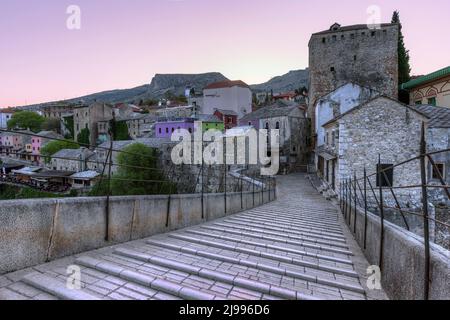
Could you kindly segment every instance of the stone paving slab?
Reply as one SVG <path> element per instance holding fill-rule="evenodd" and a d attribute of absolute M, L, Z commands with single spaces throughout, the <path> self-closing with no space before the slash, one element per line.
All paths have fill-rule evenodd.
<path fill-rule="evenodd" d="M 274 300 L 278 299 L 301 300 L 340 300 L 387 299 L 383 291 L 372 291 L 367 288 L 365 271 L 369 265 L 344 222 L 335 205 L 322 197 L 311 185 L 304 174 L 278 177 L 278 200 L 257 208 L 198 226 L 76 255 L 31 268 L 0 276 L 0 299 L 25 300 L 79 299 L 130 300 L 168 300 L 185 299 L 208 300 Z M 81 290 L 72 290 L 65 287 L 68 278 L 67 267 L 77 265 L 81 271 Z"/>

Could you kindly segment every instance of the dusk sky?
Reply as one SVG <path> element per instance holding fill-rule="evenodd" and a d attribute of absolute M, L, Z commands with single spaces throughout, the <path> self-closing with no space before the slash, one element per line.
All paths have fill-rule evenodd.
<path fill-rule="evenodd" d="M 368 22 L 367 8 L 372 4 L 381 7 L 382 22 L 390 22 L 394 9 L 400 10 L 406 45 L 410 51 L 413 74 L 425 74 L 450 65 L 450 42 L 448 37 L 450 0 L 413 1 L 401 0 L 343 0 L 339 2 L 326 0 L 123 0 L 0 0 L 0 107 L 21 105 L 66 99 L 106 90 L 128 88 L 149 83 L 155 73 L 197 73 L 217 71 L 232 79 L 240 79 L 250 84 L 259 83 L 292 70 L 308 67 L 308 42 L 311 34 L 328 28 L 334 21 L 344 25 Z M 69 30 L 66 26 L 67 15 L 66 10 L 69 5 L 78 5 L 81 9 L 81 30 Z"/>

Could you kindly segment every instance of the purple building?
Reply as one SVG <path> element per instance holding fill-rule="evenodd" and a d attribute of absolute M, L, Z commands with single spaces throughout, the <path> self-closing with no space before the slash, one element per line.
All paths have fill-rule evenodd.
<path fill-rule="evenodd" d="M 155 137 L 160 138 L 171 138 L 172 134 L 175 130 L 182 129 L 188 130 L 191 133 L 195 132 L 194 131 L 194 119 L 185 119 L 181 120 L 169 121 L 163 122 L 159 122 L 155 124 Z"/>

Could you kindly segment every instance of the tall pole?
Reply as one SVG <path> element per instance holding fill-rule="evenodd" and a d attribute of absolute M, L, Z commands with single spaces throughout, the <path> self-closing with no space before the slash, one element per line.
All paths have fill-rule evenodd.
<path fill-rule="evenodd" d="M 367 223 L 368 225 L 367 216 L 368 212 L 367 195 L 367 172 L 365 166 L 364 168 L 364 218 L 365 216 L 364 225 L 364 249 L 368 248 L 367 247 Z"/>
<path fill-rule="evenodd" d="M 380 237 L 379 258 L 379 264 L 380 270 L 382 270 L 384 242 L 384 205 L 382 181 L 382 175 L 381 160 L 381 156 L 379 153 L 378 170 L 378 177 L 379 189 L 380 203 L 379 201 L 380 207 Z"/>
<path fill-rule="evenodd" d="M 356 171 L 354 174 L 354 197 L 355 195 L 354 202 L 354 222 L 353 220 L 354 226 L 354 232 L 356 235 L 357 211 L 357 199 L 358 201 L 357 194 L 357 180 Z"/>
<path fill-rule="evenodd" d="M 427 149 L 425 137 L 425 125 L 426 124 L 422 123 L 421 134 L 421 142 L 420 146 L 421 156 L 420 160 L 421 172 L 422 194 L 423 215 L 424 235 L 425 260 L 424 277 L 424 300 L 428 300 L 429 298 L 430 267 L 430 242 L 429 227 L 428 204 L 427 185 L 426 162 L 426 157 Z"/>

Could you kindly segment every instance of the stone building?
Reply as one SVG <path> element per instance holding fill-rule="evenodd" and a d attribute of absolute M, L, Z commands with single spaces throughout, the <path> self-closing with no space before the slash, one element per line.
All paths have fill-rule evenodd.
<path fill-rule="evenodd" d="M 325 130 L 322 126 L 329 121 L 350 110 L 355 107 L 368 101 L 380 95 L 378 91 L 358 85 L 354 83 L 347 83 L 328 94 L 322 97 L 317 101 L 315 110 L 316 146 L 318 151 L 325 143 Z M 317 157 L 320 157 L 320 152 L 316 152 L 316 164 L 318 161 Z"/>
<path fill-rule="evenodd" d="M 54 103 L 56 104 L 52 104 L 42 107 L 41 110 L 43 117 L 48 118 L 61 119 L 64 115 L 71 114 L 72 114 L 74 110 L 77 105 L 73 104 L 61 103 Z"/>
<path fill-rule="evenodd" d="M 325 144 L 322 153 L 329 155 L 321 160 L 319 164 L 319 172 L 337 193 L 344 178 L 363 177 L 364 167 L 369 175 L 377 172 L 377 168 L 380 154 L 382 167 L 388 167 L 418 156 L 420 152 L 421 127 L 423 122 L 428 123 L 429 119 L 425 114 L 416 109 L 385 96 L 381 96 L 373 99 L 352 109 L 323 125 L 325 129 Z M 421 184 L 419 161 L 415 161 L 388 171 L 387 175 L 392 186 L 405 186 Z M 420 190 L 414 189 L 399 189 L 395 192 L 402 197 L 401 201 L 405 204 L 413 204 L 420 201 Z M 379 185 L 375 175 L 371 180 L 374 187 Z M 388 184 L 382 181 L 384 187 L 388 187 Z"/>
<path fill-rule="evenodd" d="M 307 165 L 307 154 L 309 123 L 305 114 L 305 110 L 301 109 L 297 104 L 289 102 L 283 100 L 279 100 L 272 105 L 262 108 L 247 115 L 239 120 L 240 126 L 251 126 L 258 130 L 263 129 L 271 130 L 276 129 L 280 130 L 280 165 L 289 171 L 297 169 L 298 167 Z"/>
<path fill-rule="evenodd" d="M 327 30 L 313 34 L 309 43 L 309 101 L 308 116 L 312 118 L 312 132 L 315 133 L 315 107 L 319 99 L 339 87 L 349 82 L 353 82 L 376 90 L 389 97 L 397 98 L 398 94 L 398 44 L 399 28 L 397 24 L 382 24 L 379 29 L 369 29 L 368 25 L 362 25 L 342 26 L 336 23 Z"/>
<path fill-rule="evenodd" d="M 61 150 L 52 156 L 50 163 L 46 165 L 49 169 L 58 171 L 79 172 L 87 171 L 90 158 L 95 154 L 87 148 L 81 148 L 79 149 L 65 149 Z"/>
<path fill-rule="evenodd" d="M 433 152 L 450 149 L 450 108 L 432 106 L 428 105 L 418 105 L 414 108 L 427 115 L 430 119 L 426 136 L 427 146 L 427 152 Z M 431 155 L 438 169 L 433 169 L 432 163 L 428 162 L 428 170 L 427 174 L 429 183 L 431 185 L 441 185 L 440 177 L 443 177 L 447 185 L 450 185 L 450 151 Z M 429 189 L 430 202 L 431 201 L 436 204 L 443 203 L 450 205 L 450 201 L 443 189 L 437 189 Z"/>
<path fill-rule="evenodd" d="M 214 113 L 214 115 L 220 119 L 222 122 L 223 120 L 224 128 L 227 130 L 236 127 L 238 124 L 238 114 L 235 112 L 230 110 L 216 109 Z"/>
<path fill-rule="evenodd" d="M 411 105 L 418 105 L 425 104 L 450 108 L 450 66 L 445 68 L 424 76 L 412 80 L 406 83 L 402 84 L 401 89 L 409 91 Z"/>

